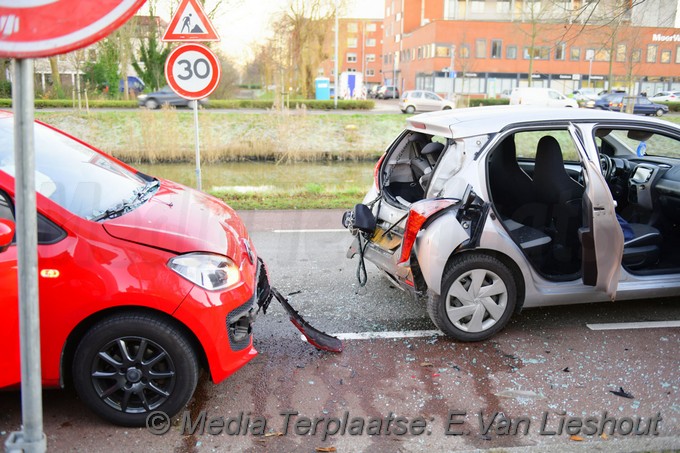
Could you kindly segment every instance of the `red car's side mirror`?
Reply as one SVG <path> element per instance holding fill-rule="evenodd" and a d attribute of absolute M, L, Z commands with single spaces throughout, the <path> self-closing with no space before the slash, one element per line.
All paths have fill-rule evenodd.
<path fill-rule="evenodd" d="M 12 242 L 15 234 L 15 223 L 9 220 L 5 219 L 0 219 L 0 253 L 6 251 Z"/>

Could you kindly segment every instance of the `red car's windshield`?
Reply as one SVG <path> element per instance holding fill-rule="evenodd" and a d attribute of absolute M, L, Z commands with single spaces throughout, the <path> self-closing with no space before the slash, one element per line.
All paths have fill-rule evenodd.
<path fill-rule="evenodd" d="M 132 199 L 146 186 L 148 181 L 86 146 L 62 134 L 43 125 L 35 124 L 35 157 L 36 167 L 35 178 L 37 191 L 69 211 L 85 219 L 103 218 L 103 213 Z M 15 171 L 14 152 L 13 121 L 11 117 L 5 117 L 0 122 L 0 170 L 13 176 Z"/>

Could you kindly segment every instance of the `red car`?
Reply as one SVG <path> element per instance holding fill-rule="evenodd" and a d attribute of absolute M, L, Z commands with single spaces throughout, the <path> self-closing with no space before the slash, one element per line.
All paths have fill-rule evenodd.
<path fill-rule="evenodd" d="M 215 384 L 225 379 L 257 355 L 250 338 L 254 307 L 270 292 L 264 264 L 259 260 L 244 225 L 236 213 L 221 200 L 175 183 L 147 176 L 80 141 L 46 125 L 36 123 L 35 132 L 42 374 L 44 387 L 74 386 L 82 400 L 98 415 L 116 424 L 140 426 L 152 410 L 175 414 L 183 408 L 194 392 L 200 368 L 206 368 Z M 17 281 L 17 248 L 14 241 L 14 192 L 13 115 L 0 111 L 0 238 L 0 277 L 1 299 L 0 336 L 5 352 L 0 355 L 0 388 L 19 386 L 20 366 Z"/>

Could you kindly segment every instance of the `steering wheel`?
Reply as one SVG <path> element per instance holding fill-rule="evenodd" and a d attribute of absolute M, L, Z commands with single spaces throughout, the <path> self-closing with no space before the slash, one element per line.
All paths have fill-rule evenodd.
<path fill-rule="evenodd" d="M 614 167 L 613 161 L 610 157 L 605 154 L 600 153 L 600 164 L 601 170 L 605 180 L 609 180 L 609 179 L 612 174 Z"/>

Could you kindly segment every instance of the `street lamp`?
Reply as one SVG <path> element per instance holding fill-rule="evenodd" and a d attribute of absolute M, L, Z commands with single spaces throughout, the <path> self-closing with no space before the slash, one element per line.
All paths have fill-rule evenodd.
<path fill-rule="evenodd" d="M 449 75 L 452 79 L 451 84 L 451 92 L 449 96 L 449 100 L 453 100 L 453 97 L 455 89 L 455 65 L 454 67 L 455 61 L 455 53 L 456 47 L 455 45 L 451 45 L 450 57 L 450 62 Z"/>
<path fill-rule="evenodd" d="M 591 80 L 592 68 L 592 64 L 594 57 L 594 50 L 590 49 L 586 51 L 586 58 L 589 62 L 589 66 L 588 83 L 589 88 L 592 88 Z"/>
<path fill-rule="evenodd" d="M 338 38 L 339 29 L 338 12 L 338 0 L 335 0 L 335 46 L 334 53 L 335 51 L 334 68 L 334 108 L 337 109 L 338 89 L 338 45 L 339 47 Z"/>

